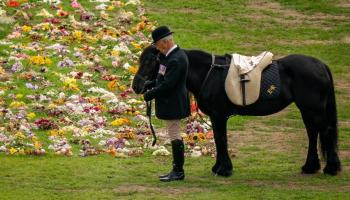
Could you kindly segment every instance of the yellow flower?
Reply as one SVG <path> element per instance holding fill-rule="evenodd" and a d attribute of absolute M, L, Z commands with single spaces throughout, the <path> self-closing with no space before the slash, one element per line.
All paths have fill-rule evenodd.
<path fill-rule="evenodd" d="M 36 117 L 36 114 L 32 112 L 30 113 L 28 113 L 27 116 L 28 119 L 32 119 Z"/>
<path fill-rule="evenodd" d="M 110 11 L 114 10 L 115 7 L 111 5 L 107 7 L 107 10 Z"/>
<path fill-rule="evenodd" d="M 141 45 L 135 42 L 131 42 L 132 46 L 137 49 L 141 49 L 142 48 Z"/>
<path fill-rule="evenodd" d="M 124 86 L 119 86 L 119 90 L 124 91 L 126 90 L 126 87 Z"/>
<path fill-rule="evenodd" d="M 205 134 L 200 132 L 200 133 L 197 134 L 198 138 L 198 139 L 200 142 L 204 142 L 206 139 L 206 135 Z"/>
<path fill-rule="evenodd" d="M 112 56 L 116 56 L 115 57 L 120 55 L 120 52 L 115 50 L 112 50 L 111 53 Z"/>
<path fill-rule="evenodd" d="M 10 104 L 10 108 L 16 108 L 25 106 L 25 103 L 22 101 L 18 102 L 20 101 L 15 101 Z"/>
<path fill-rule="evenodd" d="M 17 94 L 16 97 L 16 99 L 22 99 L 23 98 L 23 94 Z"/>
<path fill-rule="evenodd" d="M 18 152 L 19 155 L 25 155 L 25 153 L 24 149 L 19 149 Z"/>
<path fill-rule="evenodd" d="M 0 74 L 5 74 L 5 70 L 0 66 Z"/>
<path fill-rule="evenodd" d="M 52 63 L 51 59 L 41 56 L 31 56 L 29 59 L 30 64 L 41 65 L 46 65 L 44 64 L 48 65 L 52 64 Z"/>
<path fill-rule="evenodd" d="M 130 124 L 130 120 L 126 118 L 119 118 L 111 122 L 111 125 L 114 126 L 120 126 L 126 124 Z"/>
<path fill-rule="evenodd" d="M 34 146 L 36 150 L 40 150 L 42 145 L 41 144 L 39 141 L 35 141 Z"/>
<path fill-rule="evenodd" d="M 107 86 L 109 90 L 113 90 L 118 86 L 119 86 L 118 82 L 115 80 L 113 80 L 109 82 Z"/>
<path fill-rule="evenodd" d="M 80 91 L 80 90 L 77 84 L 76 83 L 76 79 L 72 78 L 66 78 L 64 81 L 64 89 L 66 89 Z"/>
<path fill-rule="evenodd" d="M 52 64 L 52 60 L 48 58 L 45 58 L 45 64 L 49 65 Z"/>
<path fill-rule="evenodd" d="M 27 138 L 26 137 L 22 132 L 18 131 L 19 132 L 16 132 L 15 136 L 18 138 L 23 139 Z"/>
<path fill-rule="evenodd" d="M 117 133 L 116 136 L 118 138 L 133 139 L 136 137 L 135 133 L 131 131 L 127 132 L 129 133 Z"/>
<path fill-rule="evenodd" d="M 43 23 L 41 28 L 44 32 L 45 31 L 50 29 L 50 24 L 48 23 Z"/>
<path fill-rule="evenodd" d="M 138 70 L 138 68 L 134 66 L 131 67 L 127 70 L 133 74 L 136 74 Z"/>
<path fill-rule="evenodd" d="M 53 109 L 57 107 L 58 106 L 52 103 L 51 102 L 48 106 L 48 109 Z"/>
<path fill-rule="evenodd" d="M 75 30 L 72 35 L 73 35 L 73 38 L 80 41 L 83 39 L 83 32 L 78 30 Z"/>
<path fill-rule="evenodd" d="M 38 138 L 35 136 L 34 136 L 31 138 L 32 142 L 38 141 Z"/>
<path fill-rule="evenodd" d="M 62 130 L 59 130 L 55 129 L 48 132 L 50 133 L 47 133 L 51 136 L 64 136 L 65 134 L 66 133 Z"/>
<path fill-rule="evenodd" d="M 101 105 L 100 107 L 102 111 L 107 111 L 108 110 L 106 106 L 105 105 Z"/>
<path fill-rule="evenodd" d="M 90 35 L 87 35 L 86 38 L 86 40 L 92 43 L 94 43 L 98 41 L 98 38 L 94 37 Z"/>
<path fill-rule="evenodd" d="M 23 27 L 22 25 L 22 31 L 26 33 L 31 31 L 33 29 L 31 28 L 33 27 L 24 25 Z"/>
<path fill-rule="evenodd" d="M 11 147 L 9 151 L 11 155 L 15 154 L 18 150 L 12 147 Z"/>

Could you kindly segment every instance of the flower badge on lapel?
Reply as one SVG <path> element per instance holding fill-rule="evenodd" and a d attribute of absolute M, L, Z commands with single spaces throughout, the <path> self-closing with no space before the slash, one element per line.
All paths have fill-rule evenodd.
<path fill-rule="evenodd" d="M 159 69 L 158 74 L 160 74 L 164 76 L 166 71 L 166 66 L 162 64 L 161 63 Z"/>

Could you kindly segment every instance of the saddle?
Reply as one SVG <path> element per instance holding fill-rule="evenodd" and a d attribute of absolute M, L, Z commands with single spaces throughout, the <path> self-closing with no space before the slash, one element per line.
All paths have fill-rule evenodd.
<path fill-rule="evenodd" d="M 249 105 L 255 103 L 259 99 L 261 80 L 262 71 L 268 66 L 272 63 L 272 59 L 273 55 L 271 52 L 265 51 L 257 56 L 247 56 L 236 54 L 232 54 L 232 58 L 228 72 L 225 82 L 225 90 L 228 97 L 233 104 L 243 106 Z"/>

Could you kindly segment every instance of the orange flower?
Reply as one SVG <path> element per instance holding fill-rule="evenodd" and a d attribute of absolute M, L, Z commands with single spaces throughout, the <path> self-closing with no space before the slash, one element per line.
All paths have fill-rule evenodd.
<path fill-rule="evenodd" d="M 118 82 L 115 80 L 113 80 L 109 82 L 108 85 L 107 84 L 109 90 L 113 90 L 118 86 L 119 86 Z"/>
<path fill-rule="evenodd" d="M 10 0 L 7 2 L 7 6 L 12 7 L 16 7 L 20 6 L 20 2 L 19 2 L 15 0 Z"/>

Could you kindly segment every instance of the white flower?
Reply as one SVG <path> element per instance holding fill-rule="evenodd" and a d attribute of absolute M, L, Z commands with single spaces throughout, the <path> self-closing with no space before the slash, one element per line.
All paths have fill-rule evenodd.
<path fill-rule="evenodd" d="M 46 91 L 46 95 L 47 95 L 52 97 L 57 95 L 57 91 L 58 90 L 53 89 L 49 90 L 47 93 Z"/>
<path fill-rule="evenodd" d="M 46 9 L 42 9 L 39 13 L 36 14 L 36 16 L 41 16 L 45 18 L 49 18 L 53 17 L 53 15 L 49 13 Z"/>
<path fill-rule="evenodd" d="M 90 2 L 94 2 L 105 3 L 110 2 L 110 0 L 92 0 L 94 1 L 90 0 Z"/>
<path fill-rule="evenodd" d="M 84 80 L 83 79 L 82 84 L 86 86 L 91 86 L 97 84 L 93 82 L 85 80 Z"/>
<path fill-rule="evenodd" d="M 118 99 L 116 95 L 113 93 L 106 90 L 102 88 L 95 87 L 91 87 L 93 88 L 88 89 L 88 93 L 89 92 L 99 93 L 103 95 L 100 97 L 106 100 L 115 99 L 113 98 Z"/>
<path fill-rule="evenodd" d="M 136 5 L 140 5 L 141 4 L 140 0 L 130 0 L 124 5 L 130 5 L 128 4 Z"/>
<path fill-rule="evenodd" d="M 5 145 L 1 146 L 0 147 L 0 152 L 6 152 L 7 151 L 7 147 L 6 149 Z"/>
<path fill-rule="evenodd" d="M 60 92 L 58 96 L 60 99 L 64 99 L 66 97 L 65 93 L 61 92 L 61 94 Z"/>
<path fill-rule="evenodd" d="M 170 153 L 164 146 L 160 146 L 159 149 L 155 150 L 152 154 L 154 156 L 159 156 L 157 155 L 165 156 L 170 155 Z"/>
<path fill-rule="evenodd" d="M 131 54 L 131 52 L 128 47 L 125 43 L 122 42 L 118 45 L 114 46 L 113 51 L 117 51 L 128 54 Z"/>
<path fill-rule="evenodd" d="M 95 7 L 96 10 L 106 10 L 107 7 L 109 7 L 105 4 L 103 3 Z"/>
<path fill-rule="evenodd" d="M 124 69 L 128 70 L 131 66 L 129 63 L 125 63 L 123 66 Z"/>
<path fill-rule="evenodd" d="M 148 122 L 148 118 L 142 115 L 138 115 L 134 117 L 134 119 L 139 121 Z"/>
<path fill-rule="evenodd" d="M 201 151 L 193 150 L 191 153 L 191 157 L 199 157 L 203 154 L 202 153 Z"/>

